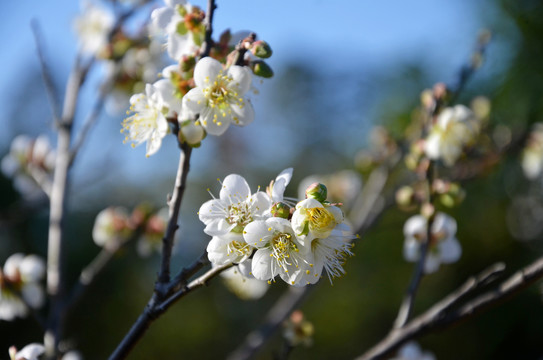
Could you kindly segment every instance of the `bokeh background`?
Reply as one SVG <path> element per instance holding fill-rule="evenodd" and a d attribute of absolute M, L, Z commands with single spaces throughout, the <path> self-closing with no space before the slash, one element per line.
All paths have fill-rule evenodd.
<path fill-rule="evenodd" d="M 260 2 L 240 1 L 218 1 L 214 29 L 251 30 L 270 43 L 275 53 L 269 61 L 276 76 L 256 85 L 260 93 L 252 98 L 258 119 L 248 128 L 233 128 L 220 138 L 209 137 L 194 153 L 186 200 L 182 205 L 181 233 L 175 250 L 174 269 L 179 269 L 200 255 L 209 240 L 195 212 L 209 197 L 206 188 L 218 194 L 217 179 L 235 172 L 245 177 L 253 188 L 264 186 L 287 166 L 296 168 L 286 195 L 297 196 L 297 185 L 305 176 L 352 170 L 366 180 L 357 160 L 361 151 L 368 147 L 372 126 L 383 125 L 394 135 L 401 136 L 424 89 L 440 81 L 454 85 L 461 66 L 468 60 L 481 28 L 493 33 L 483 66 L 472 78 L 457 101 L 466 104 L 476 95 L 486 95 L 492 102 L 491 123 L 508 126 L 514 135 L 524 133 L 531 123 L 543 120 L 543 4 L 534 0 L 467 1 L 335 1 L 313 0 Z M 341 359 L 355 357 L 384 336 L 392 324 L 414 266 L 402 259 L 402 225 L 411 214 L 390 208 L 357 244 L 355 257 L 346 262 L 347 275 L 331 284 L 323 280 L 300 307 L 315 327 L 314 346 L 294 349 L 292 359 Z M 467 199 L 451 213 L 458 221 L 458 237 L 464 250 L 461 261 L 423 279 L 414 312 L 420 312 L 462 283 L 464 279 L 497 261 L 505 261 L 510 273 L 541 255 L 542 181 L 527 182 L 520 168 L 519 149 L 506 154 L 501 162 L 466 184 Z M 104 113 L 91 133 L 72 171 L 67 228 L 67 265 L 69 285 L 74 283 L 80 270 L 100 251 L 90 238 L 95 215 L 107 205 L 135 206 L 144 200 L 161 207 L 172 188 L 179 154 L 174 139 L 166 139 L 160 152 L 146 160 L 143 147 L 135 149 L 123 144 L 119 130 L 122 117 Z M 56 142 L 29 20 L 39 21 L 47 59 L 61 94 L 77 50 L 72 20 L 79 12 L 78 1 L 1 1 L 0 5 L 2 44 L 0 59 L 0 156 L 8 153 L 11 140 L 18 134 L 47 134 Z M 213 359 L 226 357 L 264 317 L 267 310 L 287 287 L 278 281 L 259 301 L 241 301 L 217 279 L 211 285 L 185 298 L 155 323 L 131 355 L 132 359 L 166 358 Z M 87 359 L 107 358 L 143 308 L 151 294 L 159 258 L 142 259 L 129 247 L 108 266 L 68 318 L 69 344 L 80 350 Z M 419 339 L 422 347 L 431 351 L 440 359 L 538 359 L 542 357 L 543 309 L 541 290 L 538 284 L 508 302 L 462 324 Z M 11 180 L 0 174 L 0 264 L 14 251 L 46 255 L 47 207 L 29 207 L 13 187 Z M 0 358 L 7 358 L 7 347 L 42 341 L 42 332 L 32 318 L 10 322 L 0 321 Z M 76 119 L 76 131 L 92 104 L 102 71 L 94 70 L 84 88 Z M 279 334 L 259 356 L 268 360 L 281 346 Z M 193 3 L 206 8 L 201 0 Z"/>

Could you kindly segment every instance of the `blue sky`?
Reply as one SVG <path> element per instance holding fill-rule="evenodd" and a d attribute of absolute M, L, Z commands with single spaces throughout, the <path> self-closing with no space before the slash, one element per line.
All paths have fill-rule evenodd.
<path fill-rule="evenodd" d="M 268 1 L 238 0 L 218 1 L 214 24 L 216 35 L 225 29 L 254 31 L 273 46 L 274 54 L 270 62 L 276 73 L 281 74 L 281 65 L 292 60 L 304 61 L 328 74 L 356 72 L 362 63 L 373 66 L 390 65 L 411 59 L 419 59 L 422 53 L 428 63 L 440 64 L 434 68 L 437 79 L 447 81 L 469 54 L 479 29 L 484 26 L 473 3 L 466 0 L 445 1 L 427 0 L 408 1 L 400 0 L 366 1 L 284 0 Z M 79 2 L 72 0 L 41 1 L 35 0 L 1 1 L 0 12 L 5 15 L 0 27 L 3 40 L 3 50 L 0 58 L 0 107 L 10 108 L 18 81 L 28 68 L 38 66 L 35 44 L 30 26 L 31 19 L 36 19 L 41 26 L 46 50 L 55 76 L 65 80 L 73 61 L 76 49 L 76 38 L 72 29 L 73 19 L 79 12 Z M 143 147 L 134 150 L 122 145 L 120 136 L 118 143 L 105 145 L 99 141 L 97 147 L 86 148 L 82 157 L 92 162 L 91 153 L 101 149 L 103 153 L 119 155 L 129 176 L 133 178 L 155 171 L 176 152 L 174 141 L 166 143 L 164 151 L 154 156 L 157 160 L 140 163 L 144 151 Z M 4 129 L 10 129 L 10 123 L 17 121 L 37 121 L 38 125 L 33 131 L 46 127 L 49 114 L 42 113 L 35 119 L 17 119 L 0 117 L 0 122 Z M 257 115 L 267 103 L 266 82 L 258 99 L 254 102 Z M 13 133 L 0 134 L 0 149 L 6 149 Z M 100 124 L 92 136 L 99 137 L 101 131 L 113 131 L 116 126 L 105 127 Z M 268 129 L 256 119 L 253 132 L 264 132 Z M 197 153 L 204 158 L 210 155 L 203 150 Z M 205 1 L 193 2 L 205 9 Z M 37 87 L 43 88 L 40 78 L 36 78 Z"/>

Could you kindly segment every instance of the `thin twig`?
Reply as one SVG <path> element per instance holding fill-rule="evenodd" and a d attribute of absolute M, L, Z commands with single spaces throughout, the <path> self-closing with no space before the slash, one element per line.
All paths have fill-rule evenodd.
<path fill-rule="evenodd" d="M 204 20 L 204 24 L 206 29 L 205 34 L 205 41 L 203 45 L 203 49 L 200 55 L 200 59 L 209 56 L 211 49 L 213 45 L 212 35 L 213 29 L 213 18 L 214 12 L 217 7 L 214 0 L 208 0 L 207 4 L 207 8 L 206 15 Z"/>
<path fill-rule="evenodd" d="M 437 329 L 443 329 L 472 317 L 497 304 L 515 295 L 543 277 L 543 256 L 529 265 L 518 271 L 493 289 L 458 307 L 459 303 L 469 295 L 471 295 L 498 275 L 503 272 L 503 264 L 497 264 L 477 277 L 468 279 L 462 286 L 419 316 L 410 321 L 402 328 L 394 329 L 382 340 L 356 360 L 382 359 L 390 354 L 407 341 L 425 334 Z"/>
<path fill-rule="evenodd" d="M 281 325 L 294 309 L 298 308 L 308 294 L 316 286 L 307 286 L 305 287 L 289 287 L 284 293 L 269 310 L 264 321 L 259 327 L 248 334 L 242 344 L 236 349 L 228 355 L 227 360 L 240 360 L 252 358 L 267 342 L 275 332 L 279 329 Z"/>
<path fill-rule="evenodd" d="M 104 82 L 100 88 L 99 95 L 90 113 L 87 117 L 81 129 L 78 134 L 70 153 L 70 164 L 73 164 L 75 158 L 80 149 L 84 143 L 89 132 L 95 123 L 102 110 L 106 98 L 109 94 L 113 86 L 114 82 L 113 82 L 115 75 L 111 75 L 111 77 Z"/>
<path fill-rule="evenodd" d="M 44 82 L 49 103 L 51 107 L 52 114 L 55 124 L 59 123 L 60 114 L 60 110 L 58 100 L 59 98 L 57 89 L 56 89 L 48 66 L 46 60 L 43 48 L 44 41 L 41 37 L 41 31 L 39 23 L 36 19 L 31 19 L 31 27 L 33 32 L 37 50 L 38 58 L 40 62 L 41 69 L 43 80 Z"/>

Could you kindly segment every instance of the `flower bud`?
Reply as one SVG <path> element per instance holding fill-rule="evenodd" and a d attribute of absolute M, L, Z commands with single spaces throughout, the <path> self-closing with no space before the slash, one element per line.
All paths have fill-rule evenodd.
<path fill-rule="evenodd" d="M 316 200 L 322 203 L 326 200 L 327 196 L 327 189 L 325 185 L 317 182 L 312 184 L 305 190 L 306 198 L 311 198 Z"/>
<path fill-rule="evenodd" d="M 395 195 L 396 201 L 399 206 L 403 208 L 404 207 L 408 207 L 414 204 L 414 197 L 415 193 L 413 188 L 410 186 L 404 186 L 397 190 L 397 191 Z"/>
<path fill-rule="evenodd" d="M 269 58 L 272 54 L 272 50 L 268 43 L 264 41 L 260 40 L 258 40 L 252 44 L 252 46 L 250 50 L 253 55 L 260 58 Z"/>
<path fill-rule="evenodd" d="M 282 202 L 278 202 L 273 205 L 271 209 L 271 214 L 272 212 L 273 217 L 278 217 L 286 219 L 288 219 L 290 215 L 290 212 L 291 208 L 286 204 Z"/>
<path fill-rule="evenodd" d="M 195 147 L 200 147 L 201 141 L 205 138 L 206 134 L 203 128 L 198 121 L 194 121 L 189 119 L 189 120 L 179 120 L 180 130 L 178 136 L 180 143 L 187 142 L 190 146 Z"/>
<path fill-rule="evenodd" d="M 449 187 L 446 192 L 440 195 L 439 198 L 440 202 L 445 206 L 450 208 L 459 205 L 464 199 L 466 194 L 464 189 L 461 188 L 459 184 L 455 183 L 450 183 Z"/>
<path fill-rule="evenodd" d="M 252 61 L 250 65 L 253 72 L 256 76 L 259 76 L 265 78 L 270 78 L 274 75 L 273 71 L 269 65 L 263 61 L 259 60 L 255 60 L 257 61 Z"/>

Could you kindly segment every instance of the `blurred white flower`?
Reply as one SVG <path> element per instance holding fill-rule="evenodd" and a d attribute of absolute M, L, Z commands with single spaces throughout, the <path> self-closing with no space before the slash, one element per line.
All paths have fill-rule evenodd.
<path fill-rule="evenodd" d="M 267 292 L 269 285 L 265 281 L 259 280 L 250 275 L 246 276 L 241 272 L 237 266 L 235 266 L 222 272 L 221 275 L 228 289 L 234 293 L 243 300 L 256 300 L 262 297 Z"/>
<path fill-rule="evenodd" d="M 126 209 L 122 207 L 108 207 L 100 212 L 96 217 L 92 233 L 94 242 L 99 246 L 111 250 L 116 250 L 121 244 L 127 240 L 131 232 L 128 213 Z"/>
<path fill-rule="evenodd" d="M 200 60 L 196 65 L 194 72 L 194 79 L 196 87 L 189 91 L 183 98 L 183 112 L 187 110 L 190 114 L 199 115 L 198 120 L 209 134 L 218 136 L 223 134 L 231 123 L 241 126 L 249 125 L 254 119 L 254 111 L 251 103 L 244 97 L 251 85 L 251 71 L 245 67 L 233 65 L 225 70 L 217 60 L 207 57 Z"/>
<path fill-rule="evenodd" d="M 13 178 L 14 187 L 24 196 L 28 198 L 38 196 L 43 194 L 42 189 L 36 179 L 46 179 L 50 178 L 54 167 L 55 157 L 55 151 L 52 149 L 48 139 L 45 135 L 40 135 L 35 140 L 25 135 L 18 135 L 12 141 L 10 148 L 10 152 L 2 159 L 1 166 L 2 172 L 8 177 Z"/>
<path fill-rule="evenodd" d="M 415 341 L 410 341 L 402 346 L 397 352 L 397 356 L 390 360 L 434 360 L 436 359 L 433 353 L 426 351 L 422 351 L 419 345 Z"/>
<path fill-rule="evenodd" d="M 462 252 L 460 244 L 456 238 L 457 225 L 455 219 L 443 213 L 437 213 L 432 224 L 431 237 L 424 267 L 424 273 L 431 273 L 436 272 L 439 268 L 441 263 L 455 263 L 460 257 Z M 420 259 L 420 252 L 422 243 L 426 240 L 428 222 L 427 218 L 421 215 L 415 215 L 408 219 L 405 224 L 403 229 L 405 237 L 403 253 L 406 260 L 414 263 Z"/>
<path fill-rule="evenodd" d="M 185 55 L 190 55 L 197 52 L 204 39 L 205 29 L 203 26 L 203 12 L 197 7 L 192 5 L 184 0 L 165 0 L 166 6 L 154 10 L 151 15 L 152 22 L 155 27 L 165 32 L 167 37 L 167 48 L 169 56 L 174 60 L 178 61 Z"/>
<path fill-rule="evenodd" d="M 35 255 L 30 255 L 26 256 L 20 253 L 17 253 L 10 256 L 6 261 L 0 275 L 0 319 L 6 320 L 10 321 L 17 317 L 25 317 L 28 311 L 27 305 L 34 309 L 40 308 L 45 303 L 45 293 L 43 287 L 40 282 L 44 278 L 45 272 L 45 264 L 42 258 Z"/>
<path fill-rule="evenodd" d="M 543 170 L 543 123 L 534 123 L 525 147 L 522 153 L 522 160 L 521 164 L 525 175 L 528 179 L 533 180 L 540 176 Z"/>
<path fill-rule="evenodd" d="M 9 351 L 11 360 L 38 360 L 40 356 L 45 353 L 45 348 L 42 344 L 36 343 L 32 343 L 23 347 L 19 352 L 15 347 L 11 347 Z"/>
<path fill-rule="evenodd" d="M 75 19 L 75 29 L 79 38 L 81 51 L 87 54 L 96 55 L 109 41 L 108 36 L 114 25 L 115 19 L 112 13 L 108 10 L 102 7 L 98 6 L 92 1 L 82 1 L 82 14 Z"/>
<path fill-rule="evenodd" d="M 436 122 L 433 126 L 426 140 L 424 150 L 427 156 L 431 159 L 436 160 L 440 159 L 448 166 L 452 166 L 458 159 L 461 155 L 465 147 L 472 144 L 476 139 L 477 134 L 478 136 L 480 126 L 474 113 L 468 108 L 462 105 L 457 105 L 445 109 L 439 114 Z"/>

